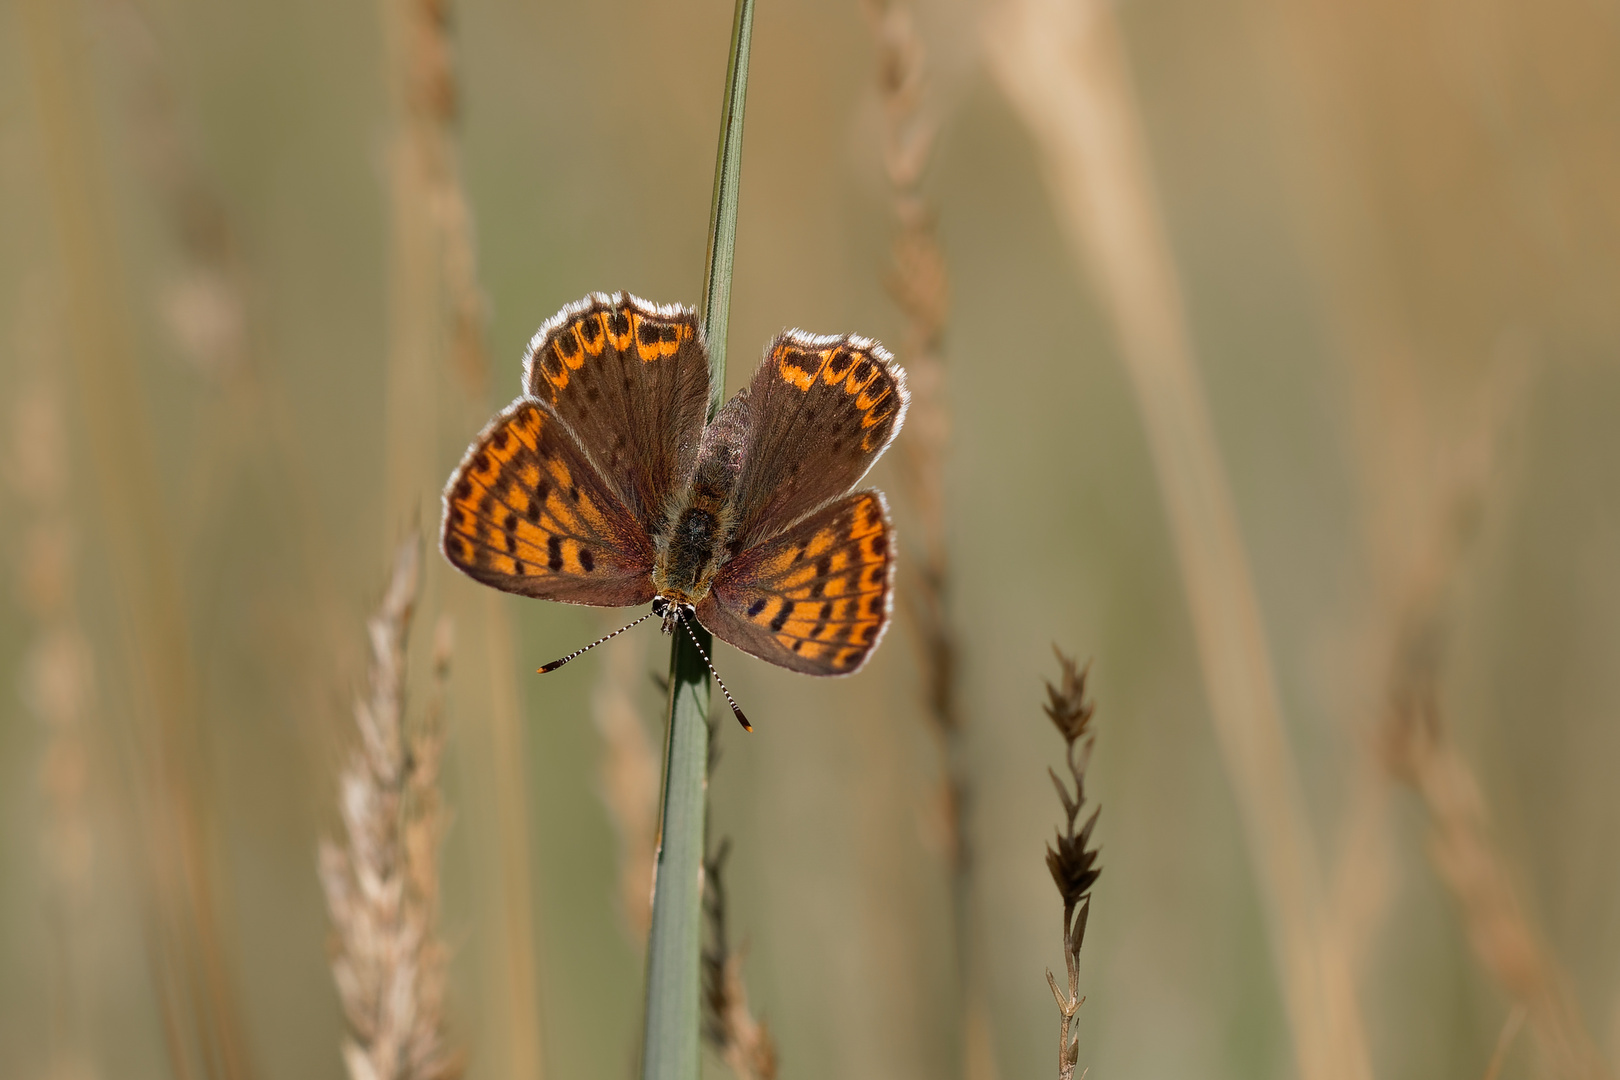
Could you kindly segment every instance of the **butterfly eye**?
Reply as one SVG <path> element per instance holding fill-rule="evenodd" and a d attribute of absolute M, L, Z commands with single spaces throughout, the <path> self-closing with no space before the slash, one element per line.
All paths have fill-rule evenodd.
<path fill-rule="evenodd" d="M 661 617 L 666 614 L 670 606 L 670 602 L 662 596 L 657 596 L 652 602 L 652 615 Z"/>

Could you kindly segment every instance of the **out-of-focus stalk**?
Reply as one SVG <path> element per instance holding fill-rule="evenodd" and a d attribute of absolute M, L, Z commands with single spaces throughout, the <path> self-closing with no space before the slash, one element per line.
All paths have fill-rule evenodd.
<path fill-rule="evenodd" d="M 944 475 L 950 429 L 942 349 L 950 297 L 944 253 L 938 239 L 935 213 L 923 190 L 938 124 L 927 104 L 928 58 L 913 4 L 905 0 L 867 0 L 864 5 L 877 45 L 878 84 L 884 121 L 882 159 L 892 193 L 897 228 L 892 243 L 888 290 L 907 323 L 900 349 L 911 393 L 906 439 L 896 448 L 914 532 L 909 533 L 904 602 L 920 655 L 923 702 L 943 759 L 938 806 L 950 884 L 962 1074 L 968 1080 L 994 1080 L 996 1069 L 989 1011 L 973 925 L 973 860 L 967 819 L 972 793 L 959 697 L 958 636 L 951 620 Z"/>
<path fill-rule="evenodd" d="M 390 194 L 389 329 L 385 405 L 386 503 L 388 528 L 396 531 L 438 518 L 437 496 L 446 464 L 438 455 L 441 424 L 453 423 L 457 431 L 476 431 L 488 418 L 482 297 L 477 284 L 471 219 L 457 164 L 454 124 L 458 92 L 446 0 L 381 0 L 381 19 L 387 54 L 394 127 L 388 162 Z M 478 865 L 491 879 L 482 948 L 484 1019 L 495 1056 L 487 1066 L 511 1080 L 539 1080 L 543 1067 L 523 743 L 513 631 L 503 596 L 455 576 L 436 594 L 433 580 L 443 563 L 434 559 L 424 590 L 456 615 L 463 656 L 477 660 L 457 665 L 455 693 L 464 767 L 478 778 L 464 789 L 488 796 L 466 809 L 488 828 L 477 830 Z"/>
<path fill-rule="evenodd" d="M 1318 859 L 1293 758 L 1288 746 L 1269 651 L 1232 499 L 1188 337 L 1179 287 L 1159 211 L 1113 7 L 1101 0 L 1013 0 L 996 10 L 990 30 L 990 68 L 1036 140 L 1056 211 L 1078 258 L 1089 269 L 1112 319 L 1144 423 L 1188 598 L 1210 710 L 1258 879 L 1301 1077 L 1305 1080 L 1364 1080 L 1371 1071 L 1347 956 L 1325 945 Z"/>
<path fill-rule="evenodd" d="M 205 822 L 211 820 L 195 756 L 204 731 L 175 539 L 164 516 L 164 499 L 133 344 L 138 339 L 120 264 L 105 165 L 100 159 L 85 41 L 76 6 L 51 0 L 30 0 L 21 7 L 58 239 L 67 285 L 75 407 L 73 433 L 84 441 L 97 513 L 98 552 L 113 590 L 123 659 L 135 825 L 140 838 L 153 970 L 174 1072 L 179 1076 L 246 1077 L 252 1074 L 227 948 L 219 922 L 220 900 Z"/>
<path fill-rule="evenodd" d="M 42 912 L 51 937 L 54 963 L 44 986 L 49 1002 L 48 1076 L 92 1080 L 103 1074 L 94 1054 L 94 1006 L 97 981 L 87 932 L 97 889 L 98 831 L 90 805 L 95 784 L 89 732 L 93 703 L 92 652 L 76 615 L 75 562 L 77 534 L 71 513 L 71 462 L 62 399 L 55 373 L 32 372 L 9 412 L 12 441 L 0 463 L 17 498 L 11 505 L 20 511 L 21 541 L 16 572 L 17 592 L 36 633 L 25 658 L 20 688 L 26 710 L 37 721 L 41 745 L 38 784 L 41 798 L 39 847 L 45 880 Z M 60 322 L 59 305 L 49 303 L 44 318 Z"/>

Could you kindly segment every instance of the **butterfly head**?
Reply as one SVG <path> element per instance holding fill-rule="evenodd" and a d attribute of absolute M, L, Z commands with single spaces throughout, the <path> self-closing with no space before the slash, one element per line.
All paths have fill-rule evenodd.
<path fill-rule="evenodd" d="M 695 619 L 695 607 L 690 603 L 660 595 L 652 601 L 652 615 L 662 619 L 662 631 L 667 634 L 673 633 L 682 618 Z"/>

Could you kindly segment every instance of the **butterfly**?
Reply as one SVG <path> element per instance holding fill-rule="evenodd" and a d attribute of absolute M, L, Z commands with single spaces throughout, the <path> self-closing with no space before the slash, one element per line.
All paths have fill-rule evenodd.
<path fill-rule="evenodd" d="M 901 430 L 909 399 L 903 371 L 879 343 L 859 336 L 815 336 L 792 329 L 774 338 L 753 378 L 706 424 L 709 378 L 704 336 L 692 308 L 650 303 L 623 293 L 594 293 L 566 307 L 537 330 L 526 353 L 522 394 L 477 436 L 444 490 L 441 547 L 448 562 L 477 581 L 511 593 L 561 602 L 610 607 L 653 604 L 641 618 L 661 617 L 666 634 L 692 619 L 739 650 L 793 671 L 824 676 L 852 674 L 863 666 L 890 624 L 895 551 L 892 524 L 882 492 L 853 489 Z M 553 670 L 601 641 L 540 669 Z M 750 726 L 721 683 L 740 723 Z"/>

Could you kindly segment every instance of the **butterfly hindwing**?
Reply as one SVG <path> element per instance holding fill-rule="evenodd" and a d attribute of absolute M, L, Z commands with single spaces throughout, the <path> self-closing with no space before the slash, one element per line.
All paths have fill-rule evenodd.
<path fill-rule="evenodd" d="M 695 313 L 686 307 L 654 305 L 625 293 L 595 294 L 569 306 L 540 328 L 532 339 L 525 363 L 526 393 L 552 406 L 648 534 L 661 533 L 668 504 L 693 472 L 708 399 L 707 360 Z"/>
<path fill-rule="evenodd" d="M 744 411 L 744 439 L 734 497 L 733 551 L 740 552 L 776 534 L 807 513 L 849 491 L 862 478 L 900 430 L 908 400 L 904 374 L 881 344 L 857 336 L 819 337 L 792 330 L 776 338 L 742 399 L 732 403 Z"/>
<path fill-rule="evenodd" d="M 870 490 L 853 493 L 828 505 L 777 536 L 730 559 L 715 577 L 711 592 L 696 608 L 700 622 L 722 640 L 759 658 L 796 671 L 819 675 L 844 675 L 859 670 L 886 630 L 890 616 L 894 552 L 888 511 L 881 492 Z"/>
<path fill-rule="evenodd" d="M 634 515 L 583 452 L 571 431 L 541 402 L 521 398 L 494 420 L 472 445 L 445 490 L 441 546 L 450 562 L 473 578 L 502 590 L 532 597 L 599 606 L 624 606 L 649 602 L 653 596 L 650 574 L 654 558 L 652 542 Z"/>

